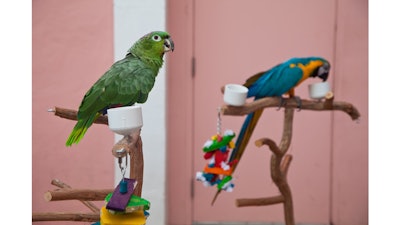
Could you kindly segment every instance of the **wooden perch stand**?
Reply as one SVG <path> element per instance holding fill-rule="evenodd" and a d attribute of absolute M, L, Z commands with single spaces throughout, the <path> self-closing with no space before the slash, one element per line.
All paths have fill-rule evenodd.
<path fill-rule="evenodd" d="M 295 225 L 293 203 L 291 191 L 287 179 L 288 170 L 293 157 L 289 154 L 286 154 L 290 145 L 292 137 L 292 127 L 294 114 L 294 110 L 299 106 L 295 99 L 285 99 L 286 104 L 281 107 L 285 107 L 284 116 L 284 127 L 282 137 L 279 146 L 272 140 L 268 138 L 262 138 L 256 141 L 255 145 L 259 147 L 266 145 L 268 146 L 272 153 L 270 161 L 270 169 L 271 177 L 274 183 L 278 188 L 281 194 L 280 195 L 271 197 L 250 199 L 246 198 L 236 200 L 236 205 L 239 207 L 252 206 L 262 206 L 282 203 L 284 207 L 284 215 L 286 225 Z M 348 114 L 352 120 L 358 120 L 360 116 L 359 112 L 352 104 L 344 102 L 333 102 L 334 96 L 332 92 L 328 92 L 323 101 L 302 100 L 301 110 L 312 110 L 316 111 L 335 110 L 339 110 Z M 279 107 L 281 103 L 281 99 L 278 97 L 268 97 L 247 103 L 243 106 L 238 107 L 226 105 L 221 108 L 221 113 L 225 115 L 232 115 L 236 116 L 245 115 L 258 109 L 272 107 Z"/>
<path fill-rule="evenodd" d="M 60 188 L 55 190 L 46 192 L 44 195 L 45 201 L 75 200 L 79 200 L 93 212 L 89 213 L 78 213 L 54 212 L 32 213 L 32 222 L 43 221 L 69 221 L 92 222 L 100 221 L 100 209 L 91 202 L 89 201 L 103 201 L 108 194 L 114 191 L 114 188 L 93 190 L 94 189 L 75 189 L 59 180 L 55 179 L 51 183 L 51 184 Z M 122 156 L 118 152 L 118 150 L 124 149 L 125 155 L 129 154 L 130 160 L 130 179 L 136 179 L 137 183 L 133 193 L 135 195 L 141 197 L 143 181 L 143 172 L 144 164 L 142 148 L 142 141 L 140 135 L 140 130 L 132 134 L 124 136 L 121 140 L 114 145 L 111 151 L 113 155 L 118 158 Z M 73 120 L 77 120 L 77 111 L 63 108 L 56 107 L 47 111 L 54 112 L 54 115 L 67 119 Z M 94 123 L 108 125 L 108 116 L 99 116 Z"/>

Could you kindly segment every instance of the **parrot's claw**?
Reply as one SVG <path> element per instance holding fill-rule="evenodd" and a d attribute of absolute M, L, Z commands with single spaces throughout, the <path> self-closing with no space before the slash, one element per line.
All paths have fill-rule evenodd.
<path fill-rule="evenodd" d="M 278 97 L 280 98 L 280 102 L 278 107 L 277 110 L 278 111 L 284 106 L 286 105 L 286 101 L 282 96 Z"/>
<path fill-rule="evenodd" d="M 298 96 L 294 96 L 294 98 L 297 104 L 297 111 L 301 111 L 302 106 L 302 102 L 300 97 Z"/>

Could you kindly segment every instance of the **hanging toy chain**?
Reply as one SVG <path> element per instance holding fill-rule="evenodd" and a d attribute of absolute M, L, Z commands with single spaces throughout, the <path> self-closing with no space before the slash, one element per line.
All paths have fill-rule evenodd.
<path fill-rule="evenodd" d="M 122 180 L 125 176 L 125 174 L 127 167 L 128 160 L 127 156 L 126 151 L 125 149 L 118 149 L 120 150 L 116 150 L 116 152 L 118 155 L 118 161 L 119 167 L 121 171 L 122 176 Z M 125 157 L 125 167 L 122 166 L 122 159 L 124 155 Z"/>
<path fill-rule="evenodd" d="M 128 156 L 125 149 L 119 149 L 121 150 L 117 150 L 117 152 L 120 156 L 118 158 L 118 162 L 120 170 L 121 170 L 122 178 L 120 182 L 120 193 L 125 193 L 128 191 L 127 188 L 128 184 L 126 180 L 125 179 L 125 174 L 127 169 L 128 163 Z M 122 163 L 123 158 L 122 160 L 124 153 L 125 155 L 125 168 Z"/>
<path fill-rule="evenodd" d="M 221 126 L 222 122 L 220 121 L 222 121 L 221 116 L 221 107 L 218 107 L 217 109 L 218 113 L 217 122 L 217 133 L 220 137 L 221 135 Z"/>

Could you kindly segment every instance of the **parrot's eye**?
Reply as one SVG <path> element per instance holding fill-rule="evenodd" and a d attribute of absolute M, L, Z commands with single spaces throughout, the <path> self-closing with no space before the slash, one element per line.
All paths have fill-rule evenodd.
<path fill-rule="evenodd" d="M 156 35 L 152 36 L 152 39 L 157 42 L 160 41 L 161 41 L 161 37 L 159 35 Z"/>

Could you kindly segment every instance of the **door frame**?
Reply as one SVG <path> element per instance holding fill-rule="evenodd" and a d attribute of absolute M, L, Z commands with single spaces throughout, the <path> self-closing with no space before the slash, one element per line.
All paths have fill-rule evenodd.
<path fill-rule="evenodd" d="M 167 29 L 173 38 L 176 45 L 174 52 L 167 60 L 167 94 L 166 98 L 168 101 L 166 105 L 167 109 L 166 123 L 167 131 L 167 153 L 166 157 L 167 181 L 166 199 L 167 205 L 166 210 L 167 220 L 167 224 L 180 225 L 184 225 L 191 224 L 193 220 L 193 183 L 194 183 L 192 171 L 193 171 L 193 109 L 194 85 L 193 78 L 194 64 L 193 60 L 194 50 L 193 46 L 194 40 L 194 0 L 175 0 L 173 1 L 167 1 Z"/>

